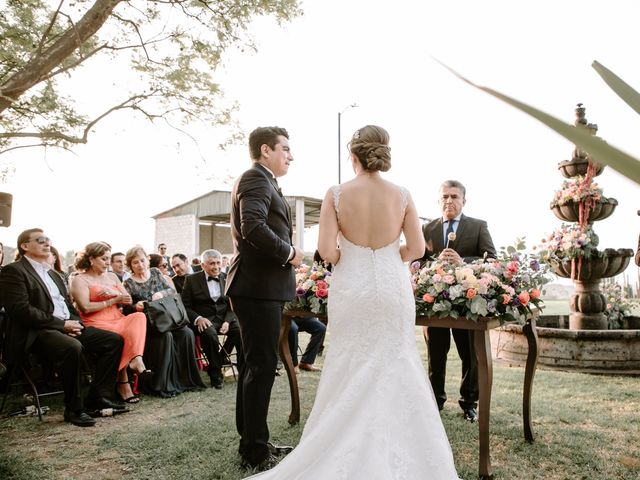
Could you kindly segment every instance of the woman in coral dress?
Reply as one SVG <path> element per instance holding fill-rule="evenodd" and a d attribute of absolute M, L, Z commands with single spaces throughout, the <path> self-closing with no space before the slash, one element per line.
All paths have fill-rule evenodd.
<path fill-rule="evenodd" d="M 85 325 L 114 332 L 122 336 L 125 342 L 119 366 L 117 391 L 124 401 L 130 403 L 137 403 L 140 399 L 133 394 L 127 372 L 127 367 L 139 375 L 148 373 L 142 358 L 146 336 L 146 318 L 144 313 L 134 313 L 125 316 L 121 310 L 121 305 L 130 305 L 132 301 L 131 297 L 115 274 L 108 271 L 111 247 L 103 242 L 93 242 L 86 246 L 84 253 L 76 262 L 76 269 L 83 272 L 75 277 L 71 285 L 71 293 Z"/>

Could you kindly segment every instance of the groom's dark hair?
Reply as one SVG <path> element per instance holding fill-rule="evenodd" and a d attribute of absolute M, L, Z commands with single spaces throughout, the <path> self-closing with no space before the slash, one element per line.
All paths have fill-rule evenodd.
<path fill-rule="evenodd" d="M 283 128 L 273 126 L 275 127 L 259 127 L 250 133 L 249 140 L 249 149 L 252 160 L 256 161 L 260 159 L 261 153 L 261 146 L 266 144 L 273 150 L 278 142 L 278 136 L 285 136 L 288 140 L 289 136 L 287 130 Z"/>

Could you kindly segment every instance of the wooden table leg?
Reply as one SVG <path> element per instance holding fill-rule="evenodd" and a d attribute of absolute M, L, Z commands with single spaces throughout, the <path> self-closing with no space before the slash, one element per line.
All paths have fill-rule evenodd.
<path fill-rule="evenodd" d="M 490 456 L 489 431 L 490 417 L 490 408 L 492 384 L 492 359 L 489 332 L 488 330 L 474 330 L 474 342 L 478 364 L 479 402 L 479 475 L 480 480 L 489 480 L 493 478 Z"/>
<path fill-rule="evenodd" d="M 283 315 L 280 331 L 279 342 L 279 350 L 280 356 L 285 368 L 289 382 L 291 398 L 291 412 L 288 420 L 290 424 L 297 424 L 300 420 L 300 406 L 299 393 L 297 381 L 297 377 L 295 373 L 290 352 L 288 338 L 291 323 L 291 319 L 289 316 Z"/>
<path fill-rule="evenodd" d="M 523 396 L 523 413 L 524 433 L 525 439 L 529 442 L 534 442 L 534 437 L 531 420 L 531 402 L 532 386 L 538 359 L 538 338 L 536 328 L 535 316 L 523 325 L 523 331 L 527 339 L 528 345 L 528 353 L 526 363 Z"/>

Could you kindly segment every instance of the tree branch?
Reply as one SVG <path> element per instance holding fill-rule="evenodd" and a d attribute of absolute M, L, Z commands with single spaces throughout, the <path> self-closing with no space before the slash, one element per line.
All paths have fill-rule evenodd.
<path fill-rule="evenodd" d="M 104 24 L 115 8 L 123 0 L 96 0 L 94 4 L 73 28 L 67 29 L 64 34 L 40 55 L 28 62 L 26 66 L 8 79 L 0 88 L 0 113 L 4 111 L 11 103 L 29 89 L 38 83 L 67 58 L 85 41 L 93 36 Z"/>
<path fill-rule="evenodd" d="M 53 15 L 49 24 L 47 28 L 43 34 L 40 41 L 35 53 L 31 58 L 38 57 L 41 53 L 48 36 L 52 29 L 55 24 L 57 18 L 61 8 L 65 0 L 61 0 L 56 10 Z"/>

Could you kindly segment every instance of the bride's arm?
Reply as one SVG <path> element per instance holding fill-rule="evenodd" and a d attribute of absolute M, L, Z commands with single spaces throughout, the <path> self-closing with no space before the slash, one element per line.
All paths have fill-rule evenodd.
<path fill-rule="evenodd" d="M 403 261 L 407 262 L 423 256 L 425 252 L 425 240 L 420 225 L 419 220 L 415 206 L 411 196 L 408 194 L 408 199 L 403 228 L 406 244 L 400 247 L 400 254 Z"/>
<path fill-rule="evenodd" d="M 333 193 L 330 188 L 326 194 L 321 206 L 320 221 L 318 248 L 319 253 L 323 260 L 335 265 L 338 261 L 340 257 L 340 251 L 338 248 L 337 239 L 339 227 L 334 206 Z"/>

